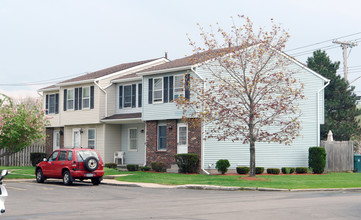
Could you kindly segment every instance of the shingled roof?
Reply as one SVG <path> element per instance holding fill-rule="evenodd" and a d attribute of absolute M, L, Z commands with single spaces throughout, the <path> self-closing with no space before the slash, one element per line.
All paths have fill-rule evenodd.
<path fill-rule="evenodd" d="M 134 62 L 121 64 L 111 67 L 101 70 L 83 75 L 73 78 L 60 82 L 61 83 L 65 83 L 81 81 L 88 80 L 96 79 L 100 77 L 101 77 L 117 72 L 127 69 L 143 64 L 157 60 L 158 58 L 157 59 L 153 59 L 141 61 Z"/>

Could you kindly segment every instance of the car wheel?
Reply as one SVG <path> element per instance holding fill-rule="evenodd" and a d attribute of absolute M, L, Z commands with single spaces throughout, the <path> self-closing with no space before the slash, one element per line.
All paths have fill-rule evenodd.
<path fill-rule="evenodd" d="M 45 178 L 41 169 L 39 169 L 41 168 L 37 169 L 36 174 L 36 181 L 39 183 L 43 183 L 45 180 Z"/>
<path fill-rule="evenodd" d="M 92 178 L 91 181 L 93 185 L 99 185 L 101 181 L 100 178 Z"/>
<path fill-rule="evenodd" d="M 99 166 L 99 162 L 96 157 L 89 157 L 84 161 L 84 165 L 85 169 L 91 172 L 95 171 L 98 167 Z"/>
<path fill-rule="evenodd" d="M 63 172 L 63 181 L 64 185 L 71 185 L 73 181 L 72 182 L 72 178 L 70 172 L 67 170 Z"/>

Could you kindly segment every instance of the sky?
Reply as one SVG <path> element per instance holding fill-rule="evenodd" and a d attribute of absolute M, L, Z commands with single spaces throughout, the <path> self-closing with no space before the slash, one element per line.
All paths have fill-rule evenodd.
<path fill-rule="evenodd" d="M 340 73 L 343 77 L 343 53 L 340 46 L 332 43 L 333 40 L 359 42 L 359 46 L 354 47 L 348 51 L 349 81 L 351 82 L 361 75 L 361 1 L 355 0 L 301 0 L 255 0 L 251 1 L 241 0 L 152 0 L 128 0 L 63 0 L 59 1 L 39 0 L 0 0 L 0 92 L 15 97 L 37 96 L 37 90 L 63 80 L 123 63 L 163 57 L 166 51 L 170 60 L 181 58 L 192 53 L 186 34 L 196 41 L 199 41 L 199 30 L 196 24 L 197 22 L 206 27 L 217 22 L 224 27 L 232 26 L 231 16 L 235 17 L 239 14 L 248 16 L 255 23 L 255 27 L 269 27 L 271 17 L 292 35 L 284 51 L 304 64 L 313 51 L 320 48 L 325 50 L 332 60 L 341 62 Z M 361 79 L 352 83 L 357 94 L 361 95 Z"/>

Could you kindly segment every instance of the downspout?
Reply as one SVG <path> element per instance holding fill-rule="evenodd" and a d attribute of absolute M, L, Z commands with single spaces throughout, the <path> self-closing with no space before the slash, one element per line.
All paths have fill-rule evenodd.
<path fill-rule="evenodd" d="M 326 88 L 324 87 L 327 87 L 329 85 L 330 81 L 329 79 L 326 84 L 319 90 L 318 89 L 317 96 L 317 146 L 320 146 L 320 111 L 319 113 L 320 107 L 320 99 L 319 101 L 320 92 Z"/>
<path fill-rule="evenodd" d="M 94 80 L 94 84 L 102 91 L 104 92 L 105 96 L 105 117 L 107 117 L 107 115 L 108 105 L 107 107 L 108 99 L 107 92 L 95 81 L 97 80 Z M 110 84 L 110 85 L 105 88 L 107 88 L 113 84 Z"/>
<path fill-rule="evenodd" d="M 204 153 L 205 139 L 202 138 L 201 151 L 201 171 L 202 171 L 208 175 L 210 175 L 210 173 L 204 169 Z M 205 91 L 205 82 L 203 78 L 204 77 L 202 77 L 194 70 L 194 66 L 191 66 L 191 71 L 195 73 L 203 82 L 203 88 Z M 205 126 L 203 122 L 202 125 L 202 137 L 205 133 Z M 203 101 L 203 111 L 204 109 L 205 104 Z"/>
<path fill-rule="evenodd" d="M 147 129 L 146 122 L 144 123 L 145 125 L 144 132 L 145 136 L 144 151 L 145 149 L 144 156 L 144 165 L 142 166 L 146 166 L 147 162 Z M 142 78 L 142 98 L 141 96 L 142 100 L 142 117 L 143 119 L 144 111 L 144 107 L 145 103 L 144 96 L 144 75 Z"/>

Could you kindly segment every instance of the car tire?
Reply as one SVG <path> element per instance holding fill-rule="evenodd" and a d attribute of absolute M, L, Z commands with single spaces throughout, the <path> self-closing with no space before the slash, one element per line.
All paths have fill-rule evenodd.
<path fill-rule="evenodd" d="M 71 185 L 73 181 L 70 173 L 67 169 L 66 171 L 63 172 L 63 181 L 64 185 Z"/>
<path fill-rule="evenodd" d="M 84 162 L 84 165 L 85 169 L 89 171 L 89 172 L 93 172 L 93 171 L 97 170 L 98 166 L 99 166 L 99 162 L 97 158 L 92 156 L 87 158 L 86 158 Z"/>
<path fill-rule="evenodd" d="M 101 179 L 97 177 L 96 178 L 92 178 L 91 181 L 93 185 L 99 185 L 101 181 Z"/>
<path fill-rule="evenodd" d="M 40 168 L 36 170 L 36 181 L 39 183 L 43 183 L 45 180 L 45 178 L 41 169 Z"/>

